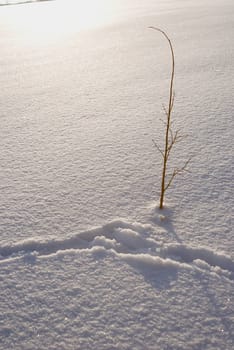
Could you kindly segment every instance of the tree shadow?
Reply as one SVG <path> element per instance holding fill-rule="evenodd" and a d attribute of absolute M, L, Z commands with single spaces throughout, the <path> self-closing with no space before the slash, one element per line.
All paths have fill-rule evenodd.
<path fill-rule="evenodd" d="M 155 256 L 142 256 L 141 254 L 137 254 L 132 257 L 127 257 L 123 260 L 132 267 L 144 277 L 146 283 L 151 285 L 154 288 L 160 291 L 164 290 L 169 289 L 174 285 L 174 281 L 178 279 L 178 267 L 173 262 L 165 261 L 165 260 Z"/>
<path fill-rule="evenodd" d="M 177 280 L 177 278 L 178 272 L 176 268 L 163 267 L 157 268 L 151 270 L 143 267 L 138 267 L 138 271 L 144 276 L 145 282 L 149 284 L 154 288 L 160 291 L 166 290 L 172 288 L 172 287 L 174 283 L 173 282 Z"/>
<path fill-rule="evenodd" d="M 153 223 L 161 227 L 167 232 L 168 236 L 178 243 L 184 243 L 176 232 L 173 222 L 173 209 L 166 207 L 165 207 L 162 209 L 157 208 L 159 207 L 155 207 L 151 216 L 151 218 L 150 218 Z"/>

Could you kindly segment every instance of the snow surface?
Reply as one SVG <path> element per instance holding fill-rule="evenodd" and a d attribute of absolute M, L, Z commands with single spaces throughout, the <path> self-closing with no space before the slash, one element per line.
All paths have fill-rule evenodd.
<path fill-rule="evenodd" d="M 89 0 L 87 6 L 73 8 L 74 2 L 67 2 L 63 12 L 56 11 L 65 3 L 61 0 L 0 8 L 0 81 L 1 91 L 0 116 L 1 120 L 0 139 L 0 350 L 77 349 L 118 349 L 201 350 L 234 349 L 234 249 L 232 225 L 233 194 L 233 130 L 234 60 L 233 39 L 234 1 L 189 0 L 99 1 Z M 169 47 L 160 34 L 147 28 L 152 25 L 160 27 L 168 33 L 174 45 L 176 60 L 176 93 L 174 117 L 176 126 L 189 135 L 173 154 L 171 166 L 178 165 L 192 155 L 191 174 L 177 178 L 166 194 L 166 208 L 162 212 L 157 208 L 160 187 L 161 159 L 153 145 L 152 139 L 162 143 L 163 125 L 160 120 L 163 116 L 162 105 L 167 103 L 170 66 Z"/>

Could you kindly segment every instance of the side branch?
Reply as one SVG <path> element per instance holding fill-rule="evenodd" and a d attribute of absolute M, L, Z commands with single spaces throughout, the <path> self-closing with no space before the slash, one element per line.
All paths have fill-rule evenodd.
<path fill-rule="evenodd" d="M 175 168 L 166 186 L 165 187 L 165 191 L 170 187 L 173 181 L 176 176 L 182 174 L 184 172 L 190 172 L 187 168 L 191 160 L 191 158 L 189 158 L 185 163 L 183 167 L 179 168 Z"/>
<path fill-rule="evenodd" d="M 164 153 L 163 152 L 157 144 L 153 138 L 152 140 L 154 145 L 159 152 L 162 156 L 163 157 L 164 157 Z"/>

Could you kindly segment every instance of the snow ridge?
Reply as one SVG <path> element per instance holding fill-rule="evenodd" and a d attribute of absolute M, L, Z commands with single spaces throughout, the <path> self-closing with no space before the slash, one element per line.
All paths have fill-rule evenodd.
<path fill-rule="evenodd" d="M 120 220 L 116 220 L 103 226 L 79 233 L 66 239 L 58 240 L 55 239 L 46 241 L 34 240 L 28 240 L 20 242 L 16 244 L 1 246 L 0 249 L 0 256 L 7 258 L 13 255 L 16 255 L 23 252 L 24 253 L 36 252 L 40 255 L 49 255 L 61 250 L 80 249 L 90 248 L 90 243 L 92 242 L 98 245 L 106 245 L 111 240 L 115 240 L 120 242 L 120 244 L 114 244 L 113 247 L 124 252 L 126 247 L 132 249 L 146 246 L 150 248 L 150 244 L 153 244 L 153 241 L 149 241 L 142 238 L 140 234 L 151 227 L 148 225 L 141 225 L 137 224 L 133 225 Z M 104 241 L 99 238 L 104 237 Z"/>
<path fill-rule="evenodd" d="M 230 279 L 234 279 L 234 261 L 228 256 L 204 247 L 192 247 L 188 245 L 175 243 L 167 244 L 152 238 L 153 230 L 152 225 L 145 225 L 137 223 L 132 224 L 121 220 L 115 220 L 107 224 L 78 234 L 63 240 L 50 240 L 46 241 L 32 240 L 23 241 L 15 244 L 0 246 L 0 262 L 5 260 L 33 254 L 37 256 L 43 256 L 55 254 L 61 251 L 88 249 L 95 251 L 105 251 L 110 250 L 119 257 L 130 264 L 135 264 L 143 266 L 157 267 L 169 267 L 178 268 L 185 267 L 189 268 L 194 267 L 201 269 L 208 269 L 215 268 L 215 272 L 226 271 Z"/>

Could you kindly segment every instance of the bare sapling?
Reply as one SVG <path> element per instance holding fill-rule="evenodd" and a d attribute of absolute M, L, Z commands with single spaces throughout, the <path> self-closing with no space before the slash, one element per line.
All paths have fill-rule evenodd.
<path fill-rule="evenodd" d="M 175 167 L 171 173 L 167 174 L 168 167 L 168 163 L 171 153 L 172 149 L 174 145 L 183 140 L 185 136 L 181 134 L 180 130 L 173 130 L 172 126 L 172 122 L 171 118 L 174 104 L 174 100 L 175 96 L 174 89 L 175 63 L 175 57 L 173 47 L 170 39 L 164 31 L 159 28 L 151 26 L 150 28 L 155 30 L 161 33 L 166 39 L 169 44 L 170 48 L 172 62 L 169 92 L 168 105 L 167 107 L 163 107 L 166 116 L 165 127 L 165 136 L 164 147 L 162 150 L 157 143 L 153 140 L 154 145 L 161 155 L 163 160 L 161 183 L 160 201 L 159 208 L 162 209 L 164 208 L 164 197 L 167 190 L 171 185 L 173 181 L 176 176 L 188 171 L 187 167 L 190 161 L 190 158 L 185 162 L 183 166 L 179 167 Z"/>

